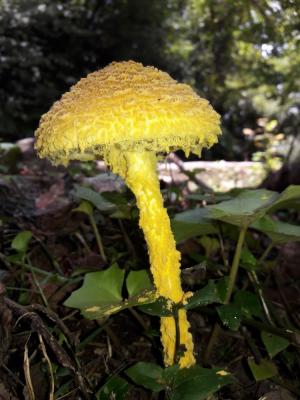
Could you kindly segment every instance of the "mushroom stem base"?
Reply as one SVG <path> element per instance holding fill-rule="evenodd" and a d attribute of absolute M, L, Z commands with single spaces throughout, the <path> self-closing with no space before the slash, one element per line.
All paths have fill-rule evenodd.
<path fill-rule="evenodd" d="M 177 251 L 175 241 L 171 230 L 170 221 L 166 210 L 163 205 L 163 199 L 160 190 L 159 182 L 156 170 L 157 159 L 155 154 L 151 152 L 127 152 L 122 154 L 123 162 L 119 160 L 116 168 L 114 168 L 114 162 L 111 163 L 113 170 L 122 176 L 131 190 L 135 194 L 137 201 L 137 205 L 140 211 L 140 219 L 139 224 L 144 233 L 148 248 L 151 270 L 156 288 L 159 295 L 164 297 L 172 302 L 177 303 L 184 302 L 186 297 L 182 289 L 180 279 L 180 253 Z M 193 353 L 193 342 L 191 333 L 189 331 L 190 325 L 187 319 L 186 310 L 182 308 L 178 311 L 178 327 L 173 316 L 161 318 L 161 338 L 164 350 L 164 360 L 166 367 L 175 363 L 176 351 L 181 350 L 178 354 L 180 368 L 189 367 L 196 363 Z M 179 332 L 179 339 L 176 338 Z"/>

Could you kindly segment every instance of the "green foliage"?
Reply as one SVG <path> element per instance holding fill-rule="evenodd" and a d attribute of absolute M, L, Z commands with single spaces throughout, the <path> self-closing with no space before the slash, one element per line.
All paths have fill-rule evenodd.
<path fill-rule="evenodd" d="M 153 289 L 153 286 L 150 279 L 148 272 L 145 270 L 140 270 L 138 271 L 130 271 L 126 279 L 126 285 L 129 296 L 130 297 L 136 296 L 140 293 L 145 290 L 149 290 Z"/>
<path fill-rule="evenodd" d="M 273 242 L 278 244 L 281 243 L 286 243 L 292 241 L 300 241 L 300 226 L 298 226 L 273 219 L 268 216 L 265 216 L 252 224 L 251 227 L 256 229 L 266 234 Z"/>
<path fill-rule="evenodd" d="M 203 209 L 197 208 L 197 209 L 180 213 L 175 216 L 172 222 L 172 228 L 175 238 L 178 243 L 192 237 L 203 235 L 214 234 L 218 232 L 217 226 L 211 221 L 207 218 L 209 217 L 206 209 L 202 208 Z"/>
<path fill-rule="evenodd" d="M 272 219 L 265 214 L 272 213 L 279 209 L 294 208 L 298 207 L 300 195 L 300 186 L 292 185 L 280 194 L 276 192 L 263 189 L 253 190 L 244 190 L 237 194 L 234 198 L 220 202 L 215 205 L 211 205 L 205 208 L 197 208 L 177 214 L 173 220 L 172 226 L 175 230 L 175 236 L 179 242 L 192 237 L 218 233 L 218 228 L 215 224 L 214 220 L 216 220 L 241 227 L 246 227 L 250 226 L 267 234 L 275 242 L 285 242 L 291 240 L 299 240 L 299 227 L 294 225 Z M 248 264 L 250 255 L 245 248 L 242 254 L 242 261 L 246 261 L 245 258 L 248 255 Z M 254 261 L 252 257 L 251 264 Z"/>
<path fill-rule="evenodd" d="M 82 201 L 79 205 L 79 206 L 73 209 L 73 212 L 81 212 L 89 216 L 93 215 L 93 207 L 89 201 Z"/>
<path fill-rule="evenodd" d="M 268 332 L 262 331 L 261 333 L 261 337 L 263 342 L 270 357 L 271 358 L 275 357 L 277 354 L 284 350 L 289 346 L 290 342 L 286 339 L 270 333 Z"/>
<path fill-rule="evenodd" d="M 13 0 L 0 3 L 0 31 L 3 57 L 0 68 L 0 98 L 7 99 L 0 111 L 2 137 L 9 138 L 32 134 L 41 115 L 73 84 L 80 78 L 112 61 L 133 59 L 165 69 L 176 78 L 194 86 L 200 93 L 209 99 L 224 118 L 223 123 L 224 132 L 220 145 L 212 151 L 227 158 L 243 157 L 243 153 L 256 151 L 253 141 L 240 135 L 244 127 L 254 128 L 258 117 L 276 118 L 287 133 L 294 133 L 294 128 L 299 122 L 298 104 L 299 80 L 298 68 L 299 62 L 299 42 L 297 38 L 299 9 L 297 1 L 272 2 L 268 0 L 263 3 L 235 0 L 230 3 L 192 0 L 166 0 L 165 7 L 161 7 L 161 0 L 117 0 L 105 1 L 85 0 L 79 1 L 43 0 Z"/>
<path fill-rule="evenodd" d="M 267 379 L 271 378 L 277 375 L 278 372 L 275 364 L 271 361 L 264 359 L 262 359 L 258 365 L 252 358 L 248 358 L 248 364 L 254 377 L 257 382 L 263 381 Z"/>
<path fill-rule="evenodd" d="M 222 322 L 225 326 L 234 331 L 237 331 L 239 328 L 242 320 L 242 316 L 240 307 L 234 304 L 225 304 L 227 305 L 218 306 L 217 311 Z"/>
<path fill-rule="evenodd" d="M 112 376 L 114 377 L 110 377 L 107 381 L 96 394 L 96 399 L 99 400 L 112 400 L 110 399 L 119 400 L 125 400 L 128 391 L 130 386 L 128 382 L 124 379 L 120 377 L 116 376 Z"/>
<path fill-rule="evenodd" d="M 122 288 L 124 283 L 125 271 L 119 268 L 117 264 L 114 264 L 110 267 L 103 271 L 89 273 L 85 275 L 84 281 L 82 287 L 73 292 L 69 298 L 64 302 L 64 306 L 81 309 L 82 315 L 89 319 L 96 319 L 106 317 L 123 309 L 149 303 L 153 303 L 157 297 L 152 289 L 152 285 L 146 271 L 131 271 L 126 280 L 127 290 L 129 294 L 129 298 L 123 301 Z"/>
<path fill-rule="evenodd" d="M 201 400 L 206 399 L 208 395 L 212 394 L 231 382 L 231 375 L 226 371 L 215 368 L 213 369 L 207 369 L 196 366 L 187 369 L 179 369 L 176 365 L 166 369 L 164 369 L 153 363 L 149 363 L 139 362 L 132 367 L 126 370 L 126 374 L 130 377 L 133 382 L 155 392 L 159 392 L 165 390 L 169 399 L 172 400 Z"/>
<path fill-rule="evenodd" d="M 226 304 L 217 307 L 218 314 L 223 324 L 230 329 L 236 332 L 239 328 L 243 318 L 258 317 L 262 319 L 263 316 L 262 309 L 260 302 L 258 298 L 254 293 L 244 290 L 240 290 L 235 293 L 234 300 L 230 304 Z"/>
<path fill-rule="evenodd" d="M 89 188 L 78 185 L 75 185 L 75 189 L 74 196 L 80 199 L 81 199 L 85 200 L 89 202 L 100 211 L 103 212 L 109 212 L 114 211 L 116 207 L 114 204 L 109 202 L 103 198 L 100 193 L 98 193 L 95 191 Z M 90 206 L 88 206 L 86 202 L 82 202 L 84 203 L 81 203 L 81 208 L 78 208 L 73 211 L 78 211 L 85 212 L 90 215 L 91 211 Z"/>
<path fill-rule="evenodd" d="M 105 271 L 94 272 L 86 274 L 83 285 L 81 288 L 73 292 L 71 296 L 64 303 L 67 307 L 80 308 L 88 316 L 96 311 L 99 312 L 101 308 L 112 307 L 118 304 L 122 301 L 122 296 L 121 294 L 124 277 L 124 270 L 122 270 L 115 264 Z"/>
<path fill-rule="evenodd" d="M 217 286 L 213 281 L 209 281 L 209 283 L 203 288 L 193 293 L 193 295 L 187 300 L 187 304 L 184 307 L 187 309 L 192 309 L 201 306 L 205 306 L 209 304 L 216 303 L 220 303 L 221 301 L 218 290 Z"/>
<path fill-rule="evenodd" d="M 174 314 L 175 307 L 175 303 L 172 302 L 163 297 L 159 297 L 153 302 L 149 302 L 143 305 L 139 306 L 139 309 L 145 313 L 153 316 L 157 316 L 161 317 L 166 316 L 173 316 Z"/>
<path fill-rule="evenodd" d="M 138 346 L 143 346 L 143 360 L 153 360 L 155 345 L 159 349 L 157 325 L 152 325 L 153 316 L 177 316 L 179 307 L 194 311 L 189 313 L 210 326 L 213 338 L 221 320 L 223 327 L 224 343 L 216 342 L 221 348 L 217 355 L 217 363 L 205 354 L 207 365 L 220 365 L 220 368 L 203 368 L 198 365 L 188 369 L 179 369 L 178 364 L 165 369 L 155 363 L 139 362 L 128 369 L 129 364 L 122 364 L 115 370 L 111 371 L 109 359 L 105 359 L 107 378 L 98 380 L 95 397 L 100 400 L 124 400 L 131 397 L 131 390 L 135 393 L 144 389 L 153 392 L 152 397 L 163 397 L 173 400 L 193 400 L 206 399 L 224 386 L 233 384 L 216 396 L 223 398 L 230 396 L 236 389 L 235 380 L 239 378 L 231 362 L 232 376 L 225 370 L 228 360 L 238 359 L 237 364 L 252 385 L 270 379 L 280 383 L 283 376 L 288 377 L 287 384 L 296 394 L 298 389 L 297 374 L 299 359 L 293 348 L 298 346 L 298 333 L 296 323 L 283 306 L 277 314 L 275 301 L 270 308 L 265 289 L 269 272 L 264 261 L 269 257 L 275 261 L 281 244 L 299 240 L 299 227 L 290 223 L 298 209 L 300 196 L 300 186 L 290 186 L 282 194 L 263 190 L 238 190 L 225 196 L 214 196 L 217 203 L 176 214 L 172 224 L 181 243 L 190 238 L 197 237 L 182 244 L 183 266 L 187 266 L 182 274 L 186 292 L 193 291 L 182 303 L 177 304 L 156 294 L 148 269 L 137 270 L 141 262 L 140 255 L 131 256 L 126 248 L 128 241 L 135 240 L 136 220 L 127 219 L 121 229 L 112 217 L 115 212 L 121 215 L 130 215 L 135 205 L 118 193 L 99 195 L 92 190 L 77 186 L 75 194 L 80 200 L 79 206 L 72 211 L 84 213 L 90 217 L 100 213 L 103 220 L 110 218 L 110 230 L 103 232 L 107 251 L 108 267 L 95 272 L 88 272 L 81 283 L 82 269 L 73 269 L 72 273 L 65 275 L 59 264 L 47 252 L 47 260 L 57 267 L 57 274 L 34 266 L 36 254 L 40 258 L 41 245 L 36 235 L 33 241 L 31 231 L 21 231 L 13 238 L 9 236 L 7 256 L 0 255 L 8 271 L 13 270 L 14 262 L 22 282 L 31 282 L 33 277 L 34 286 L 18 297 L 18 303 L 30 304 L 28 293 L 41 297 L 45 304 L 52 306 L 52 294 L 48 295 L 49 287 L 55 286 L 55 293 L 79 282 L 81 286 L 71 294 L 64 304 L 68 307 L 79 309 L 87 321 L 81 321 L 82 330 L 78 336 L 80 343 L 76 345 L 75 362 L 82 362 L 81 353 L 89 357 L 91 350 L 100 337 L 108 342 L 107 357 L 123 357 L 123 342 L 118 346 L 118 331 L 110 333 L 111 325 L 115 330 L 117 319 L 112 316 L 119 311 L 131 308 L 131 312 L 123 313 L 119 319 L 130 316 L 134 334 L 139 334 L 137 327 L 143 327 L 141 340 L 134 341 L 134 353 Z M 68 365 L 64 368 L 53 366 L 55 380 L 64 383 L 55 393 L 55 397 L 66 395 L 75 385 Z M 51 312 L 48 319 L 52 325 L 49 331 L 61 345 L 68 345 L 68 350 L 72 357 L 73 348 L 66 332 L 60 333 L 55 315 Z M 232 331 L 246 333 L 246 342 L 235 334 L 234 341 L 241 340 L 238 356 L 232 342 Z M 233 262 L 245 268 L 232 280 Z M 24 326 L 36 311 L 25 309 Z M 86 251 L 87 257 L 94 257 L 87 244 L 83 249 L 79 246 L 80 255 Z M 93 239 L 92 231 L 82 230 L 85 241 Z M 73 252 L 75 235 L 68 233 Z M 110 320 L 99 327 L 99 320 L 111 316 Z M 228 297 L 229 282 L 233 282 L 232 295 Z M 41 307 L 36 315 L 41 315 L 49 311 Z M 274 251 L 268 256 L 268 250 L 276 243 Z M 1 276 L 9 276 L 7 271 L 0 270 Z M 78 312 L 72 321 L 78 323 Z M 208 338 L 207 349 L 211 348 L 211 342 Z M 98 348 L 100 355 L 102 364 L 102 349 Z M 115 259 L 119 260 L 121 268 L 115 263 Z M 240 232 L 245 232 L 242 242 Z M 56 362 L 61 362 L 61 352 Z M 194 266 L 190 262 L 202 263 Z M 7 291 L 16 290 L 8 286 Z M 256 359 L 249 357 L 252 352 Z M 120 333 L 120 342 L 124 340 Z"/>
<path fill-rule="evenodd" d="M 155 392 L 158 392 L 164 389 L 164 385 L 162 380 L 163 372 L 163 368 L 156 364 L 152 363 L 139 362 L 130 368 L 126 370 L 126 374 L 137 384 L 142 386 Z"/>
<path fill-rule="evenodd" d="M 208 207 L 209 211 L 209 216 L 210 218 L 219 220 L 242 227 L 248 227 L 252 222 L 256 220 L 266 212 L 270 204 L 274 203 L 278 196 L 276 192 L 269 191 L 264 189 L 259 189 L 257 190 L 244 190 L 233 199 L 219 203 L 216 205 Z"/>
<path fill-rule="evenodd" d="M 25 254 L 27 252 L 29 244 L 31 240 L 32 236 L 32 232 L 27 230 L 26 231 L 22 231 L 17 234 L 13 240 L 11 244 L 12 249 L 16 250 L 19 253 Z"/>
<path fill-rule="evenodd" d="M 8 2 L 0 2 L 0 32 L 5 62 L 1 62 L 0 71 L 0 97 L 7 100 L 0 111 L 1 127 L 1 136 L 32 134 L 41 115 L 48 110 L 51 104 L 56 100 L 80 78 L 114 60 L 134 59 L 143 61 L 148 64 L 155 64 L 159 66 L 162 62 L 162 51 L 168 27 L 166 26 L 167 8 L 162 8 L 160 0 L 144 1 L 142 8 L 139 0 L 124 0 L 101 1 L 87 0 L 79 1 L 69 0 L 65 1 L 55 0 L 33 0 L 27 1 L 13 0 Z"/>

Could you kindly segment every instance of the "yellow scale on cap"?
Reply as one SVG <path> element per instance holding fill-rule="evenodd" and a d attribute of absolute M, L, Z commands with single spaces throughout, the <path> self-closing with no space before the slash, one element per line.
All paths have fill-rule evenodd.
<path fill-rule="evenodd" d="M 164 297 L 170 302 L 183 304 L 191 293 L 184 293 L 181 287 L 180 276 L 180 254 L 177 250 L 168 215 L 163 203 L 156 171 L 156 153 L 182 149 L 188 154 L 190 151 L 200 155 L 202 147 L 209 147 L 216 142 L 220 131 L 220 118 L 206 100 L 202 99 L 187 85 L 178 83 L 167 74 L 153 67 L 144 67 L 141 63 L 129 62 L 113 63 L 103 69 L 93 73 L 82 79 L 52 107 L 48 113 L 43 116 L 36 132 L 36 149 L 41 157 L 48 157 L 53 163 L 66 165 L 71 159 L 84 160 L 103 158 L 113 171 L 121 175 L 135 195 L 140 213 L 140 226 L 143 230 L 148 247 L 151 271 L 158 295 Z M 195 362 L 193 344 L 185 309 L 181 307 L 178 312 L 178 329 L 176 329 L 176 320 L 173 316 L 161 317 L 161 332 L 165 366 L 171 365 L 176 361 L 176 344 L 180 344 L 179 363 L 180 367 L 191 367 Z"/>
<path fill-rule="evenodd" d="M 187 85 L 178 83 L 167 74 L 153 67 L 145 67 L 139 63 L 130 61 L 114 63 L 82 79 L 66 93 L 62 96 L 61 100 L 55 103 L 49 112 L 42 117 L 39 127 L 36 132 L 36 147 L 41 157 L 48 157 L 56 164 L 66 164 L 72 159 L 95 159 L 103 156 L 106 149 L 115 143 L 125 150 L 133 149 L 139 151 L 145 149 L 157 152 L 166 152 L 179 148 L 188 153 L 191 151 L 199 154 L 202 147 L 208 147 L 215 143 L 220 132 L 219 121 L 219 115 L 212 109 L 207 100 L 201 98 Z"/>

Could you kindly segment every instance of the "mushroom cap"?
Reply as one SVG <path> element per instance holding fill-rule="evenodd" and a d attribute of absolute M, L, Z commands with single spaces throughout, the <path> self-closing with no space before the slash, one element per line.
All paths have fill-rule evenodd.
<path fill-rule="evenodd" d="M 132 61 L 114 62 L 106 67 L 89 75 L 81 80 L 62 96 L 41 119 L 40 124 L 36 132 L 36 142 L 35 147 L 41 157 L 47 157 L 55 164 L 67 164 L 71 160 L 84 160 L 99 159 L 106 155 L 112 147 L 124 151 L 144 151 L 167 152 L 182 149 L 187 153 L 192 152 L 200 154 L 202 148 L 211 146 L 216 142 L 220 133 L 220 117 L 213 109 L 207 100 L 200 98 L 189 85 L 179 83 L 173 79 L 166 73 L 149 66 L 145 67 L 140 63 Z"/>

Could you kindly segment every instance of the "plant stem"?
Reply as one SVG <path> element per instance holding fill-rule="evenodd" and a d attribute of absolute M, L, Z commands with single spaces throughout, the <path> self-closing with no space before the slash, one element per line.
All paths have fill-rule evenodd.
<path fill-rule="evenodd" d="M 260 331 L 266 331 L 278 336 L 285 338 L 290 341 L 293 346 L 299 349 L 300 349 L 300 332 L 296 330 L 293 331 L 288 329 L 279 328 L 253 319 L 247 318 L 243 318 L 243 324 L 259 330 Z"/>
<path fill-rule="evenodd" d="M 244 243 L 245 237 L 247 230 L 248 226 L 244 226 L 240 231 L 236 248 L 232 265 L 230 270 L 228 286 L 225 299 L 223 304 L 229 304 L 231 297 L 235 284 L 240 260 L 242 248 Z M 206 365 L 209 360 L 210 354 L 214 346 L 217 341 L 221 331 L 221 327 L 216 323 L 215 323 L 213 328 L 211 334 L 204 356 L 204 361 Z"/>
<path fill-rule="evenodd" d="M 33 269 L 31 271 L 33 278 L 35 284 L 42 299 L 46 307 L 49 308 L 49 305 L 45 295 L 41 286 L 40 285 L 40 284 Z M 30 265 L 32 267 L 31 261 L 28 256 L 27 259 L 28 265 Z"/>
<path fill-rule="evenodd" d="M 121 219 L 118 219 L 118 223 L 120 227 L 122 233 L 128 249 L 128 251 L 136 261 L 137 258 L 137 256 L 136 253 L 135 248 L 131 240 L 124 227 L 124 225 Z"/>
<path fill-rule="evenodd" d="M 89 214 L 89 219 L 94 233 L 99 250 L 101 256 L 105 263 L 106 261 L 107 263 L 107 258 L 105 253 L 101 236 L 97 226 L 93 215 L 91 214 Z"/>
<path fill-rule="evenodd" d="M 228 286 L 224 304 L 229 304 L 231 297 L 235 284 L 239 266 L 242 248 L 244 243 L 245 237 L 248 227 L 247 225 L 240 230 L 239 236 L 233 261 L 230 271 Z"/>
<path fill-rule="evenodd" d="M 144 320 L 139 314 L 133 307 L 129 307 L 128 310 L 139 323 L 142 327 L 144 330 L 145 332 L 148 328 L 148 327 Z"/>
<path fill-rule="evenodd" d="M 271 242 L 267 247 L 260 258 L 259 257 L 258 264 L 263 264 L 263 263 L 274 246 L 276 244 L 273 242 Z"/>
<path fill-rule="evenodd" d="M 265 315 L 269 323 L 274 326 L 275 325 L 272 319 L 272 317 L 266 301 L 263 294 L 263 291 L 260 284 L 259 280 L 255 271 L 249 271 L 248 274 L 249 278 L 253 285 L 260 299 L 261 304 Z"/>

